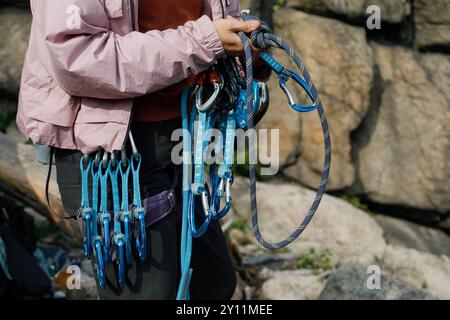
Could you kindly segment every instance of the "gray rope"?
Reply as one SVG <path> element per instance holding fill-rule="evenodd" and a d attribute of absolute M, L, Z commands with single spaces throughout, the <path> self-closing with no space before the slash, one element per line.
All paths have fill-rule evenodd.
<path fill-rule="evenodd" d="M 258 219 L 256 189 L 256 173 L 255 166 L 256 154 L 254 132 L 249 134 L 249 158 L 250 162 L 249 167 L 251 217 L 253 233 L 257 241 L 264 247 L 272 250 L 285 247 L 299 237 L 311 221 L 317 209 L 324 194 L 330 171 L 331 157 L 331 142 L 328 125 L 322 104 L 311 78 L 302 61 L 286 42 L 272 32 L 268 25 L 261 21 L 261 28 L 253 32 L 248 36 L 242 32 L 238 34 L 243 42 L 245 62 L 247 91 L 246 89 L 247 99 L 248 129 L 253 129 L 253 96 L 252 92 L 253 68 L 252 54 L 250 42 L 257 48 L 266 49 L 272 47 L 281 48 L 289 55 L 296 65 L 312 92 L 314 103 L 317 109 L 323 133 L 325 150 L 325 155 L 320 184 L 313 202 L 309 210 L 303 220 L 295 230 L 285 239 L 281 241 L 272 243 L 267 241 L 262 237 L 259 226 Z M 244 20 L 259 20 L 258 18 L 247 16 L 243 16 Z"/>

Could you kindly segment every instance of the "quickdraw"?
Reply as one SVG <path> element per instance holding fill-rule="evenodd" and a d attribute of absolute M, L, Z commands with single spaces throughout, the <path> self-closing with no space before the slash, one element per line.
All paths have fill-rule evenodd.
<path fill-rule="evenodd" d="M 122 157 L 118 158 L 118 152 L 106 153 L 105 151 L 101 157 L 101 151 L 97 152 L 94 159 L 85 154 L 80 161 L 80 167 L 82 182 L 82 188 L 81 203 L 78 217 L 82 217 L 84 234 L 83 248 L 87 258 L 93 258 L 96 278 L 100 287 L 105 288 L 106 283 L 105 268 L 113 260 L 117 265 L 117 279 L 120 287 L 125 286 L 126 265 L 132 262 L 132 231 L 133 223 L 135 228 L 134 237 L 139 258 L 144 261 L 147 256 L 147 245 L 145 225 L 145 211 L 142 204 L 139 181 L 140 157 L 130 133 L 129 137 L 132 145 L 133 153 L 132 157 L 128 159 L 124 150 L 120 151 Z M 131 170 L 133 174 L 133 203 L 129 204 L 129 176 Z M 89 176 L 92 181 L 92 207 L 89 206 Z M 108 196 L 111 192 L 112 208 L 108 208 Z"/>
<path fill-rule="evenodd" d="M 328 180 L 331 158 L 331 142 L 324 110 L 310 76 L 301 60 L 284 41 L 273 33 L 266 23 L 261 22 L 261 28 L 248 35 L 243 33 L 239 34 L 244 46 L 244 54 L 242 64 L 245 68 L 245 79 L 239 75 L 239 64 L 231 58 L 222 59 L 208 72 L 199 76 L 195 86 L 187 88 L 182 95 L 181 109 L 183 128 L 183 203 L 181 249 L 181 279 L 177 299 L 189 299 L 189 283 L 193 272 L 190 266 L 192 243 L 192 237 L 198 237 L 206 232 L 208 225 L 212 219 L 219 219 L 226 215 L 232 205 L 231 188 L 233 180 L 232 163 L 234 156 L 235 128 L 252 129 L 255 123 L 261 119 L 267 110 L 269 101 L 267 86 L 254 81 L 251 44 L 260 49 L 267 49 L 271 47 L 280 48 L 287 52 L 300 71 L 302 77 L 293 71 L 287 69 L 267 52 L 261 54 L 262 60 L 277 74 L 280 86 L 287 98 L 289 106 L 297 112 L 308 112 L 317 110 L 322 127 L 325 144 L 325 158 L 320 185 L 312 205 L 303 221 L 286 239 L 275 243 L 271 243 L 263 239 L 259 230 L 256 191 L 256 153 L 254 137 L 249 133 L 249 168 L 250 190 L 251 218 L 255 237 L 262 246 L 268 249 L 278 249 L 286 246 L 299 237 L 312 218 L 321 200 Z M 205 168 L 205 151 L 211 135 L 208 131 L 217 127 L 225 138 L 219 142 L 223 147 L 223 157 L 217 172 L 214 164 L 209 166 L 210 192 L 204 180 Z M 298 104 L 286 85 L 291 78 L 308 94 L 313 103 L 306 106 Z M 198 229 L 194 216 L 195 200 L 200 195 L 205 219 Z M 193 108 L 189 118 L 187 108 L 190 94 L 195 96 Z M 219 209 L 221 199 L 225 194 L 225 205 L 223 209 Z M 194 120 L 197 119 L 197 132 L 194 142 Z M 210 96 L 203 103 L 205 92 L 209 92 Z M 243 19 L 248 20 L 257 18 L 244 15 Z M 194 168 L 192 172 L 191 162 Z"/>

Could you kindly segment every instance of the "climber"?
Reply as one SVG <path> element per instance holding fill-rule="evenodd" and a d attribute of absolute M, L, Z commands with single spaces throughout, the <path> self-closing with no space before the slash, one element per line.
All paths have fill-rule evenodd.
<path fill-rule="evenodd" d="M 100 299 L 175 299 L 179 277 L 179 239 L 180 235 L 179 170 L 171 161 L 171 132 L 181 127 L 180 106 L 181 92 L 196 74 L 207 69 L 221 57 L 243 54 L 243 45 L 236 32 L 252 32 L 259 27 L 258 22 L 239 21 L 240 11 L 237 0 L 165 0 L 116 0 L 102 1 L 80 0 L 30 0 L 33 19 L 30 41 L 23 69 L 17 119 L 17 125 L 26 137 L 32 140 L 36 148 L 51 147 L 46 163 L 55 158 L 58 185 L 65 211 L 76 218 L 80 204 L 81 188 L 80 160 L 85 154 L 94 156 L 100 148 L 108 152 L 122 150 L 123 145 L 131 153 L 128 135 L 130 129 L 142 159 L 140 171 L 140 186 L 146 225 L 148 254 L 144 261 L 139 260 L 134 247 L 132 264 L 127 270 L 123 288 L 118 285 L 113 263 L 106 267 L 106 287 L 98 289 Z M 194 239 L 191 265 L 196 271 L 190 283 L 190 295 L 192 299 L 230 299 L 236 286 L 235 272 L 219 222 L 213 220 L 202 238 Z M 266 79 L 271 71 L 256 61 L 255 77 Z"/>

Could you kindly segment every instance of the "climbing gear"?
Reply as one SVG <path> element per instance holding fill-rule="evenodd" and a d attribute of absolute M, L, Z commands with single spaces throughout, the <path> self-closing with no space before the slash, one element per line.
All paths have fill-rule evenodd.
<path fill-rule="evenodd" d="M 192 237 L 200 237 L 207 229 L 208 225 L 212 219 L 220 219 L 227 213 L 232 204 L 231 189 L 233 180 L 232 165 L 234 154 L 236 128 L 251 130 L 256 122 L 262 118 L 267 110 L 269 103 L 268 91 L 266 85 L 255 82 L 253 78 L 253 61 L 250 44 L 263 50 L 272 47 L 283 49 L 295 63 L 300 72 L 301 76 L 295 72 L 286 68 L 267 52 L 261 52 L 261 58 L 278 76 L 279 84 L 286 96 L 290 107 L 297 112 L 308 112 L 317 110 L 322 127 L 325 147 L 325 157 L 320 185 L 312 205 L 303 221 L 285 240 L 271 243 L 263 239 L 259 230 L 256 191 L 256 153 L 254 133 L 249 130 L 248 139 L 251 218 L 255 237 L 262 246 L 268 249 L 283 248 L 299 237 L 312 218 L 321 200 L 328 180 L 331 158 L 331 142 L 324 110 L 310 76 L 303 63 L 287 43 L 273 33 L 266 23 L 261 21 L 261 28 L 249 34 L 239 33 L 244 47 L 244 55 L 238 60 L 231 58 L 222 59 L 208 71 L 198 76 L 195 86 L 186 88 L 182 95 L 181 108 L 183 128 L 183 192 L 181 252 L 181 279 L 177 299 L 189 299 L 189 284 L 192 273 L 190 262 L 192 246 Z M 210 131 L 214 128 L 219 129 L 222 134 L 218 144 L 223 146 L 223 157 L 217 172 L 214 164 L 209 165 L 210 184 L 209 189 L 204 180 L 207 145 L 211 137 Z M 305 106 L 297 103 L 287 84 L 291 79 L 303 89 L 312 101 L 312 104 Z M 194 217 L 195 197 L 200 197 L 205 217 L 203 222 L 198 229 Z M 188 116 L 187 107 L 190 94 L 195 96 L 192 112 Z M 225 206 L 219 210 L 220 199 L 225 195 Z M 244 20 L 260 20 L 254 17 L 243 15 Z M 194 141 L 194 122 L 197 118 L 196 136 Z M 245 78 L 241 76 L 239 66 L 243 66 Z M 205 97 L 209 92 L 209 96 L 204 103 Z"/>
<path fill-rule="evenodd" d="M 99 210 L 98 203 L 98 189 L 100 180 L 99 179 L 99 173 L 98 168 L 100 164 L 100 151 L 96 152 L 95 160 L 91 161 L 92 194 L 92 207 L 93 211 L 92 226 L 92 238 L 94 242 L 93 248 L 94 268 L 97 280 L 101 288 L 105 288 L 106 279 L 105 276 L 105 266 L 103 256 L 103 244 L 102 237 L 99 236 L 98 231 L 98 214 Z"/>
<path fill-rule="evenodd" d="M 266 49 L 270 47 L 274 47 L 282 49 L 287 53 L 299 69 L 303 79 L 295 73 L 285 68 L 266 52 L 261 53 L 262 59 L 275 71 L 279 78 L 280 85 L 287 96 L 289 101 L 289 105 L 296 111 L 305 112 L 317 110 L 321 124 L 324 138 L 325 154 L 321 180 L 316 196 L 309 210 L 304 219 L 294 231 L 285 239 L 281 241 L 273 243 L 267 241 L 263 239 L 259 230 L 257 208 L 256 185 L 256 173 L 254 161 L 250 161 L 249 168 L 251 216 L 252 220 L 253 232 L 258 242 L 264 247 L 268 249 L 276 249 L 285 247 L 299 237 L 311 220 L 319 205 L 325 190 L 329 175 L 331 160 L 331 141 L 327 122 L 323 107 L 319 97 L 318 93 L 304 64 L 298 56 L 287 43 L 278 36 L 274 34 L 268 25 L 261 21 L 261 29 L 252 32 L 249 36 L 243 33 L 238 33 L 244 45 L 244 52 L 247 83 L 251 83 L 253 79 L 252 73 L 253 71 L 252 55 L 250 43 L 257 48 Z M 288 78 L 292 79 L 302 87 L 307 93 L 313 102 L 311 106 L 303 106 L 296 104 L 286 85 Z M 249 155 L 250 159 L 256 159 L 255 151 L 255 147 L 253 139 L 249 139 Z M 248 118 L 248 127 L 253 128 L 253 114 L 252 109 L 247 106 Z M 251 105 L 252 94 L 248 85 L 247 88 L 247 95 L 248 99 L 247 103 Z M 243 15 L 244 20 L 259 20 L 259 18 Z"/>
<path fill-rule="evenodd" d="M 86 257 L 94 259 L 95 274 L 100 287 L 105 288 L 106 281 L 105 270 L 106 266 L 113 260 L 117 265 L 117 279 L 120 287 L 125 286 L 125 279 L 126 265 L 132 263 L 132 233 L 133 223 L 135 229 L 134 236 L 139 257 L 143 261 L 147 256 L 147 245 L 145 225 L 145 211 L 142 205 L 139 182 L 140 157 L 130 131 L 129 137 L 133 152 L 131 157 L 127 158 L 125 150 L 117 151 L 111 153 L 98 151 L 93 159 L 85 154 L 80 161 L 81 182 L 82 189 L 81 202 L 78 217 L 82 218 L 84 239 L 83 246 Z M 129 204 L 129 176 L 131 170 L 133 177 L 133 203 Z M 109 194 L 112 200 L 112 208 L 108 207 Z M 92 182 L 92 189 L 89 193 L 89 177 Z"/>

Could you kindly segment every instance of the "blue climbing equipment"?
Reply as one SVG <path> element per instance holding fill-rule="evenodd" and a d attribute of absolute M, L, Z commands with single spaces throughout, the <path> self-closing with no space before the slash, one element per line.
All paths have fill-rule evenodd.
<path fill-rule="evenodd" d="M 261 21 L 261 28 L 249 34 L 239 33 L 244 47 L 244 54 L 240 61 L 233 58 L 222 59 L 207 72 L 197 77 L 196 86 L 187 88 L 182 94 L 181 109 L 183 128 L 183 191 L 181 253 L 181 278 L 177 298 L 181 300 L 189 299 L 189 282 L 193 272 L 190 266 L 192 239 L 205 233 L 211 220 L 222 218 L 229 210 L 232 204 L 231 189 L 233 180 L 232 165 L 234 154 L 236 128 L 251 130 L 267 111 L 269 98 L 267 87 L 263 84 L 255 82 L 253 78 L 253 61 L 250 44 L 261 49 L 267 49 L 271 47 L 280 48 L 287 52 L 300 71 L 301 76 L 295 72 L 286 68 L 267 52 L 261 52 L 261 58 L 278 76 L 279 84 L 286 96 L 290 107 L 297 112 L 309 112 L 317 110 L 323 131 L 325 150 L 325 157 L 320 185 L 312 205 L 303 221 L 286 239 L 275 243 L 271 243 L 263 239 L 260 232 L 258 222 L 256 187 L 256 152 L 254 135 L 250 131 L 248 141 L 251 217 L 255 238 L 266 249 L 278 249 L 286 246 L 299 237 L 312 218 L 321 200 L 328 180 L 331 158 L 331 142 L 324 110 L 310 76 L 301 60 L 289 46 L 279 37 L 273 34 L 267 24 Z M 217 172 L 215 164 L 209 164 L 210 183 L 208 188 L 204 180 L 206 152 L 207 145 L 211 137 L 210 129 L 219 129 L 221 133 L 218 145 L 222 146 L 223 157 Z M 304 90 L 313 102 L 305 106 L 297 103 L 288 88 L 287 83 L 291 79 Z M 200 196 L 205 218 L 201 226 L 197 229 L 194 212 L 196 196 Z M 188 116 L 188 100 L 191 95 L 195 97 L 191 114 Z M 220 200 L 225 194 L 225 206 L 220 210 Z M 194 123 L 197 118 L 196 136 L 194 141 Z M 243 20 L 260 19 L 244 15 Z M 205 92 L 210 96 L 204 101 Z M 242 77 L 239 71 L 243 71 L 246 77 Z"/>
<path fill-rule="evenodd" d="M 78 216 L 82 217 L 84 234 L 83 248 L 87 258 L 93 258 L 96 278 L 100 287 L 105 289 L 106 281 L 105 267 L 113 260 L 117 266 L 117 279 L 119 287 L 124 287 L 125 283 L 126 265 L 131 263 L 133 258 L 132 252 L 133 226 L 137 253 L 141 262 L 147 258 L 147 239 L 145 227 L 145 210 L 142 206 L 139 181 L 139 173 L 141 160 L 130 131 L 129 137 L 133 152 L 132 157 L 128 158 L 124 149 L 120 151 L 120 159 L 118 155 L 119 151 L 110 153 L 98 151 L 93 159 L 85 154 L 80 161 L 81 178 L 82 182 L 81 203 Z M 133 175 L 133 203 L 129 203 L 129 180 L 130 170 Z M 92 191 L 89 193 L 89 177 L 92 182 Z M 112 199 L 112 208 L 108 208 L 108 199 Z M 92 206 L 90 206 L 90 194 L 92 201 Z"/>
<path fill-rule="evenodd" d="M 132 135 L 130 135 L 130 140 L 132 147 L 133 153 L 130 160 L 131 170 L 133 178 L 133 219 L 135 222 L 135 228 L 136 248 L 138 251 L 139 257 L 143 262 L 147 256 L 147 245 L 145 225 L 145 210 L 142 206 L 141 194 L 140 192 L 139 173 L 140 169 L 142 160 L 141 156 L 138 152 Z"/>
<path fill-rule="evenodd" d="M 95 160 L 91 160 L 91 167 L 92 189 L 92 207 L 93 211 L 92 228 L 93 249 L 94 265 L 95 274 L 100 287 L 105 288 L 106 281 L 105 272 L 105 266 L 103 256 L 103 243 L 102 238 L 98 233 L 98 214 L 99 210 L 98 203 L 98 199 L 99 177 L 98 168 L 100 164 L 100 152 L 97 152 Z"/>

